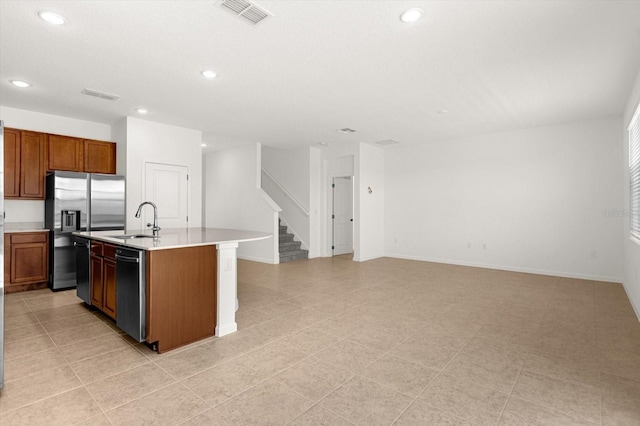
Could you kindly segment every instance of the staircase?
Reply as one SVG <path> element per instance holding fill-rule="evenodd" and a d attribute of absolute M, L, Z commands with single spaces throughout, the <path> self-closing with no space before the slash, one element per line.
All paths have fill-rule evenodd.
<path fill-rule="evenodd" d="M 280 263 L 288 262 L 303 259 L 308 259 L 308 250 L 300 249 L 301 242 L 293 240 L 294 236 L 293 234 L 287 232 L 287 225 L 282 225 L 279 219 L 279 249 Z"/>

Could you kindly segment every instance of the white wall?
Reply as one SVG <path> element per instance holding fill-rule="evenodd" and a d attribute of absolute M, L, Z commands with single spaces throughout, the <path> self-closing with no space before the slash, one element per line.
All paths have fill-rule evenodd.
<path fill-rule="evenodd" d="M 111 126 L 101 123 L 92 122 L 48 114 L 0 106 L 0 120 L 4 121 L 5 127 L 11 127 L 20 129 L 92 139 L 103 140 L 111 140 Z M 44 222 L 44 201 L 34 200 L 5 200 L 6 222 Z"/>
<path fill-rule="evenodd" d="M 320 210 L 316 224 L 319 228 L 317 232 L 320 236 L 321 255 L 327 257 L 332 255 L 331 244 L 332 246 L 332 223 L 331 214 L 333 211 L 332 186 L 332 181 L 334 177 L 354 176 L 354 188 L 357 188 L 359 178 L 355 172 L 355 158 L 359 153 L 355 144 L 353 151 L 345 151 L 321 150 L 321 171 L 318 177 L 319 181 L 316 185 L 319 189 L 319 202 Z M 359 252 L 359 240 L 357 237 L 357 226 L 354 226 L 353 245 L 354 243 L 354 259 L 357 260 Z M 354 225 L 359 222 L 359 207 L 356 203 L 356 193 L 354 193 Z M 344 155 L 349 152 L 353 152 L 349 155 Z"/>
<path fill-rule="evenodd" d="M 320 149 L 315 147 L 311 147 L 309 153 L 309 220 L 309 258 L 314 258 L 322 255 L 322 231 L 320 210 L 322 205 L 322 153 Z"/>
<path fill-rule="evenodd" d="M 622 238 L 624 246 L 624 261 L 625 265 L 623 283 L 628 296 L 635 310 L 637 316 L 640 318 L 640 279 L 639 275 L 640 261 L 640 246 L 629 238 L 630 229 L 628 216 L 624 213 L 624 234 Z M 624 156 L 621 167 L 624 172 L 624 208 L 620 211 L 629 213 L 629 193 L 628 132 L 627 130 L 633 115 L 640 102 L 640 73 L 639 71 L 626 107 L 622 124 L 621 129 L 623 136 L 622 148 Z"/>
<path fill-rule="evenodd" d="M 385 167 L 385 254 L 389 256 L 491 267 L 502 269 L 602 280 L 620 281 L 623 273 L 623 219 L 602 214 L 606 210 L 623 209 L 623 190 L 621 118 L 611 118 L 483 136 L 417 146 L 395 146 L 386 150 Z"/>
<path fill-rule="evenodd" d="M 294 233 L 297 241 L 301 241 L 303 248 L 309 249 L 310 237 L 310 218 L 308 214 L 310 207 L 310 148 L 306 147 L 292 150 L 283 150 L 262 146 L 262 167 L 269 175 L 262 177 L 262 188 L 277 204 L 281 208 L 280 217 L 289 228 L 290 232 Z"/>
<path fill-rule="evenodd" d="M 205 194 L 206 212 L 205 223 L 207 227 L 250 230 L 272 233 L 275 237 L 264 240 L 239 244 L 238 251 L 239 258 L 269 263 L 279 263 L 278 251 L 277 228 L 278 209 L 260 187 L 260 165 L 261 149 L 260 144 L 253 144 L 234 148 L 230 148 L 205 154 Z"/>
<path fill-rule="evenodd" d="M 310 165 L 309 148 L 307 147 L 290 150 L 285 150 L 262 146 L 262 168 L 266 169 L 279 183 L 283 184 L 290 193 L 308 210 L 309 208 L 309 169 Z"/>
<path fill-rule="evenodd" d="M 130 229 L 140 229 L 145 227 L 141 220 L 134 217 L 138 205 L 143 201 L 145 184 L 145 163 L 150 162 L 184 166 L 188 167 L 189 179 L 189 227 L 202 227 L 202 135 L 201 131 L 154 122 L 126 116 L 125 121 L 126 133 L 122 132 L 123 122 L 114 124 L 114 136 L 119 144 L 126 147 L 126 226 Z M 126 134 L 126 141 L 121 140 Z"/>
<path fill-rule="evenodd" d="M 356 224 L 357 231 L 354 239 L 358 234 L 360 251 L 357 256 L 353 255 L 355 260 L 364 261 L 384 256 L 384 229 L 385 223 L 384 219 L 385 205 L 385 178 L 384 155 L 385 151 L 381 148 L 362 143 L 361 142 L 358 168 L 359 177 L 354 195 L 359 205 L 359 219 Z M 371 187 L 371 193 L 368 192 Z"/>

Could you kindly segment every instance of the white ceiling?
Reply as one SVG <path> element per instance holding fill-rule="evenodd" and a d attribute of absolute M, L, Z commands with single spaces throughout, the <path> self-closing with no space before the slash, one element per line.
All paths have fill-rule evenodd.
<path fill-rule="evenodd" d="M 274 16 L 254 27 L 222 10 L 215 1 L 21 1 L 1 0 L 0 5 L 0 105 L 112 124 L 141 106 L 150 109 L 146 119 L 202 130 L 213 149 L 252 141 L 283 148 L 327 142 L 335 144 L 350 140 L 369 142 L 393 139 L 405 144 L 436 142 L 458 137 L 533 127 L 621 114 L 640 63 L 640 1 L 363 1 L 345 0 L 255 1 Z M 54 10 L 67 18 L 66 26 L 52 27 L 37 17 L 40 10 Z M 422 7 L 426 16 L 416 24 L 402 24 L 398 15 L 408 7 Z M 122 96 L 115 103 L 80 94 L 85 87 Z M 19 89 L 8 83 L 11 78 L 33 83 L 31 88 Z M 211 68 L 219 74 L 215 80 L 204 80 L 199 72 Z M 353 135 L 335 132 L 344 126 L 358 130 Z"/>

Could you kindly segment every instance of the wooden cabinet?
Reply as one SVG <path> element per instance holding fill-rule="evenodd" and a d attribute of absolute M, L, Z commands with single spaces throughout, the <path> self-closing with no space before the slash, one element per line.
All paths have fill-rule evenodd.
<path fill-rule="evenodd" d="M 116 298 L 116 277 L 115 246 L 95 241 L 91 241 L 90 271 L 91 277 L 91 304 L 115 320 L 117 313 Z"/>
<path fill-rule="evenodd" d="M 56 170 L 95 173 L 116 174 L 116 143 L 93 140 L 57 135 L 48 135 L 47 151 L 48 155 L 47 170 L 53 171 Z"/>
<path fill-rule="evenodd" d="M 4 161 L 5 173 L 5 198 L 12 199 L 16 198 L 29 199 L 45 199 L 45 150 L 46 134 L 42 133 L 6 128 L 5 133 Z"/>
<path fill-rule="evenodd" d="M 4 137 L 4 198 L 11 199 L 45 199 L 45 172 L 58 170 L 79 172 L 116 174 L 116 143 L 92 140 L 60 135 L 49 134 L 10 128 L 5 128 Z"/>
<path fill-rule="evenodd" d="M 47 287 L 49 275 L 48 257 L 48 248 L 49 231 L 42 231 L 40 232 L 31 232 L 9 233 L 5 234 L 5 292 L 9 293 L 13 292 Z"/>
<path fill-rule="evenodd" d="M 83 162 L 84 144 L 83 139 L 66 136 L 56 135 L 48 135 L 47 151 L 48 157 L 47 169 L 51 171 L 55 170 L 80 172 L 83 171 Z"/>
<path fill-rule="evenodd" d="M 214 335 L 217 318 L 216 284 L 217 278 L 217 248 L 211 244 L 207 246 L 187 247 L 162 250 L 152 250 L 147 252 L 146 275 L 147 302 L 146 323 L 146 341 L 155 344 L 158 354 Z"/>
<path fill-rule="evenodd" d="M 19 130 L 6 128 L 4 134 L 4 171 L 5 175 L 4 188 L 4 194 L 5 198 L 17 198 L 20 194 L 20 147 L 21 135 Z"/>
<path fill-rule="evenodd" d="M 91 140 L 87 140 L 85 139 L 83 143 L 84 149 L 83 155 L 84 161 L 83 171 L 90 173 L 95 173 L 116 174 L 116 143 Z"/>
<path fill-rule="evenodd" d="M 116 317 L 116 261 L 105 257 L 103 265 L 103 285 L 104 289 L 103 302 L 103 310 L 106 314 L 115 319 Z"/>

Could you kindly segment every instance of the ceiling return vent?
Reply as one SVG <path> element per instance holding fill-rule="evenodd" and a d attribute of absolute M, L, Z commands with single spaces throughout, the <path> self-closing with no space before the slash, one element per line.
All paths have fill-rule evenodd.
<path fill-rule="evenodd" d="M 82 90 L 82 94 L 99 98 L 112 101 L 118 100 L 120 96 L 103 92 L 91 89 L 86 88 Z"/>
<path fill-rule="evenodd" d="M 243 0 L 222 0 L 218 3 L 220 7 L 242 19 L 246 22 L 252 25 L 257 25 L 272 15 L 271 13 L 250 2 Z"/>
<path fill-rule="evenodd" d="M 374 142 L 374 144 L 381 145 L 379 146 L 384 146 L 397 144 L 400 142 L 390 139 L 386 139 L 388 140 L 383 140 Z"/>

